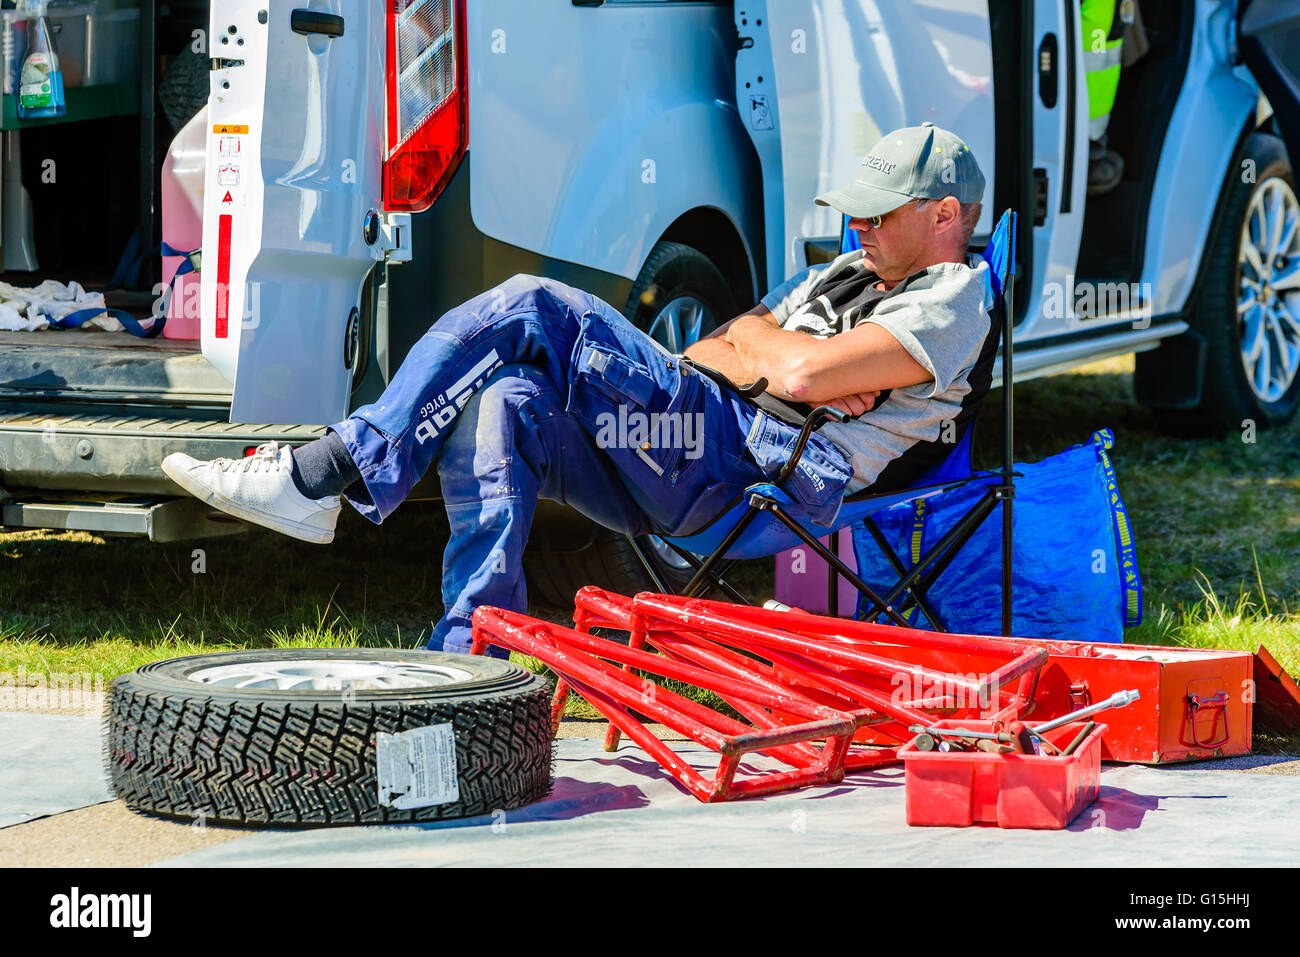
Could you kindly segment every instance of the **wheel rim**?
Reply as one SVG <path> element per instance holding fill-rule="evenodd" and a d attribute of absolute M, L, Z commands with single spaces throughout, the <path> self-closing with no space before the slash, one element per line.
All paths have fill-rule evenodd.
<path fill-rule="evenodd" d="M 1290 390 L 1300 369 L 1300 204 L 1288 182 L 1273 176 L 1261 183 L 1251 200 L 1242 232 L 1239 260 L 1240 280 L 1237 317 L 1241 356 L 1247 379 L 1255 396 L 1267 404 L 1279 401 Z"/>
<path fill-rule="evenodd" d="M 665 543 L 663 539 L 656 535 L 646 535 L 646 541 L 656 558 L 664 565 L 678 572 L 685 572 L 692 571 L 693 566 Z"/>
<path fill-rule="evenodd" d="M 349 690 L 372 691 L 436 687 L 469 681 L 474 677 L 470 672 L 443 664 L 381 661 L 370 659 L 303 659 L 258 660 L 198 669 L 187 676 L 192 680 L 219 687 L 247 689 L 322 691 L 340 691 Z"/>
<path fill-rule="evenodd" d="M 698 340 L 705 323 L 713 324 L 713 314 L 702 301 L 692 296 L 680 296 L 668 302 L 652 322 L 648 334 L 671 352 L 679 353 Z"/>

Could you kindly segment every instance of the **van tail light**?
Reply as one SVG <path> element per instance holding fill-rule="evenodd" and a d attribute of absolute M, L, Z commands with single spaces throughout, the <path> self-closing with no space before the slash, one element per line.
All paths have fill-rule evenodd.
<path fill-rule="evenodd" d="M 445 186 L 466 148 L 468 130 L 465 0 L 387 0 L 386 147 L 383 174 L 385 208 L 392 211 L 420 211 L 431 205 Z"/>

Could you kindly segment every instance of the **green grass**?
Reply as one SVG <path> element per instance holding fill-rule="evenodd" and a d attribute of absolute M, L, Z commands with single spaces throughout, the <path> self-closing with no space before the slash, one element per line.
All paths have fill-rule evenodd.
<path fill-rule="evenodd" d="M 1088 438 L 1097 428 L 1110 427 L 1117 438 L 1111 456 L 1133 527 L 1144 588 L 1144 621 L 1126 632 L 1126 642 L 1253 650 L 1263 642 L 1292 674 L 1300 673 L 1300 421 L 1250 436 L 1238 431 L 1218 438 L 1177 437 L 1162 432 L 1153 413 L 1131 401 L 1133 356 L 1098 362 L 1066 374 L 1016 385 L 1016 458 L 1022 461 L 1037 460 Z M 997 464 L 1002 426 L 995 415 L 981 420 L 976 463 L 984 467 Z"/>
<path fill-rule="evenodd" d="M 101 674 L 106 681 L 153 659 L 233 648 L 343 645 L 421 647 L 440 613 L 441 552 L 447 529 L 439 505 L 409 502 L 381 529 L 345 508 L 335 544 L 320 548 L 257 529 L 244 535 L 171 545 L 96 538 L 86 534 L 33 531 L 0 535 L 0 671 Z M 1126 635 L 1129 642 L 1251 649 L 1263 642 L 1292 674 L 1300 673 L 1300 421 L 1245 442 L 1239 433 L 1211 440 L 1163 435 L 1151 413 L 1131 402 L 1132 356 L 1016 386 L 1016 459 L 1036 461 L 1109 425 L 1117 436 L 1112 456 L 1133 526 L 1144 583 L 1145 621 Z M 1001 424 L 994 410 L 996 391 L 979 427 L 976 464 L 993 466 L 999 454 Z M 753 562 L 739 573 L 745 590 L 758 596 L 771 591 L 772 561 Z M 538 605 L 529 611 L 552 620 L 565 620 L 571 610 Z M 203 571 L 197 571 L 195 549 L 202 549 Z M 592 713 L 574 701 L 570 714 Z"/>

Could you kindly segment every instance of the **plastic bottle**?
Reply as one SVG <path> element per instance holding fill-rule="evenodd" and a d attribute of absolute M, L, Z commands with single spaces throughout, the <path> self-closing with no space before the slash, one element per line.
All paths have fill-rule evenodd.
<path fill-rule="evenodd" d="M 41 0 L 34 16 L 28 18 L 27 52 L 22 64 L 18 102 L 18 115 L 23 118 L 36 118 L 60 116 L 66 113 L 62 75 L 57 54 L 45 14 L 45 2 Z"/>

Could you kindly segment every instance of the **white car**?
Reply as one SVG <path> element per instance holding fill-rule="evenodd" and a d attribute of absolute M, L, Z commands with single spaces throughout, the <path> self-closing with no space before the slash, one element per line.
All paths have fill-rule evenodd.
<path fill-rule="evenodd" d="M 1300 397 L 1300 209 L 1286 149 L 1300 150 L 1297 23 L 1283 0 L 1139 2 L 1150 50 L 1124 71 L 1108 135 L 1127 163 L 1123 182 L 1110 195 L 1087 196 L 1088 114 L 1077 0 L 1035 0 L 1027 5 L 971 0 L 602 0 L 320 0 L 302 8 L 281 0 L 225 0 L 190 25 L 180 5 L 164 26 L 177 34 L 206 28 L 209 58 L 200 348 L 161 339 L 82 344 L 73 333 L 0 333 L 0 483 L 9 494 L 0 516 L 5 525 L 70 527 L 172 540 L 229 527 L 171 487 L 157 466 L 168 452 L 234 456 L 269 438 L 299 443 L 376 396 L 413 343 L 443 311 L 519 271 L 553 276 L 607 299 L 674 350 L 753 304 L 766 289 L 839 249 L 841 222 L 811 197 L 848 178 L 881 131 L 928 120 L 959 133 L 976 153 L 989 181 L 977 247 L 1003 208 L 1019 210 L 1016 377 L 1040 376 L 1106 356 L 1137 352 L 1137 398 L 1174 418 L 1222 428 L 1286 422 Z M 589 581 L 633 588 L 639 571 L 629 548 L 559 506 L 538 513 L 534 583 L 556 598 Z"/>

